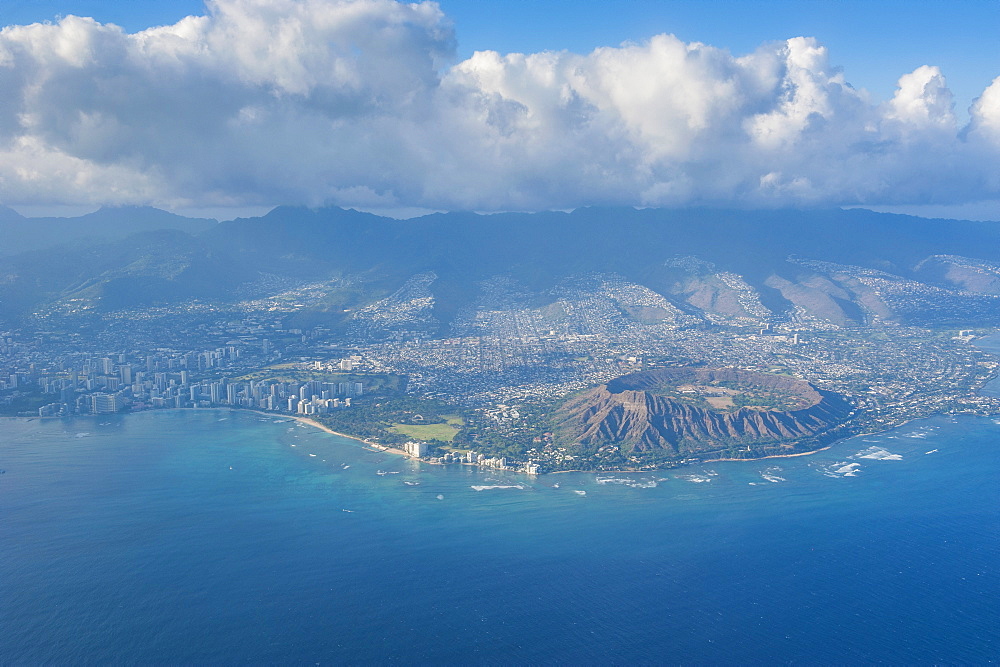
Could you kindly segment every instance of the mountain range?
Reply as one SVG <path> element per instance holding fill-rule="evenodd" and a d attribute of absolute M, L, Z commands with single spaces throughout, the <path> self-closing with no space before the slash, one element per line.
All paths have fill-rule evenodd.
<path fill-rule="evenodd" d="M 216 224 L 215 220 L 185 217 L 150 207 L 125 206 L 117 207 L 103 207 L 94 212 L 74 218 L 52 217 L 27 218 L 8 207 L 0 206 L 0 256 L 15 255 L 26 251 L 45 249 L 70 243 L 87 245 L 125 238 L 137 233 L 169 229 L 197 234 Z"/>
<path fill-rule="evenodd" d="M 645 321 L 674 317 L 691 322 L 744 325 L 805 318 L 847 327 L 883 323 L 970 325 L 1000 323 L 1000 223 L 926 219 L 858 210 L 754 210 L 589 208 L 569 212 L 479 214 L 455 211 L 402 221 L 340 208 L 279 207 L 264 216 L 223 222 L 186 218 L 148 208 L 106 209 L 74 219 L 26 219 L 7 209 L 0 210 L 0 321 L 13 323 L 48 305 L 74 300 L 95 312 L 204 300 L 227 302 L 272 296 L 279 287 L 321 282 L 329 287 L 322 298 L 288 316 L 303 324 L 347 328 L 358 311 L 410 287 L 413 276 L 423 276 L 435 334 L 447 335 L 459 314 L 483 300 L 483 282 L 499 276 L 512 282 L 536 306 L 545 306 L 553 287 L 580 275 L 614 275 L 648 288 L 666 300 L 660 305 L 621 304 L 623 316 Z"/>

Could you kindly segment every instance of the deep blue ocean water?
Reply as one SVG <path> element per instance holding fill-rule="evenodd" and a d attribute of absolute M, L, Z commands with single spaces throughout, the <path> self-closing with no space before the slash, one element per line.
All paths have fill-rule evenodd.
<path fill-rule="evenodd" d="M 812 456 L 752 462 L 715 463 L 655 474 L 555 474 L 536 478 L 417 463 L 362 449 L 357 443 L 286 420 L 220 409 L 58 420 L 0 420 L 0 598 L 0 664 L 235 663 L 796 663 L 986 663 L 1000 658 L 1000 418 L 938 417 L 911 423 L 888 433 L 853 438 Z"/>

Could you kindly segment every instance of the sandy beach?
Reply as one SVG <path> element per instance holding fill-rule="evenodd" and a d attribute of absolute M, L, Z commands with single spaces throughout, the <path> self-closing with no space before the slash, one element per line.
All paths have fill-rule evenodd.
<path fill-rule="evenodd" d="M 408 458 L 414 458 L 403 450 L 383 445 L 354 436 L 335 431 L 318 421 L 311 418 L 297 415 L 288 415 L 277 413 L 269 413 L 253 410 L 248 411 L 265 416 L 287 418 L 316 428 L 328 433 L 360 442 L 369 450 L 389 453 L 394 454 Z"/>

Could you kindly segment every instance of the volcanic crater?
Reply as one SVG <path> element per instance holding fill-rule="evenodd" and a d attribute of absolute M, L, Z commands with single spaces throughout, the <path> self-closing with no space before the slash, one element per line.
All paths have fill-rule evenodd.
<path fill-rule="evenodd" d="M 770 455 L 816 449 L 854 413 L 851 404 L 840 395 L 818 389 L 806 381 L 780 375 L 736 369 L 710 369 L 686 367 L 658 369 L 629 374 L 566 399 L 552 414 L 553 431 L 558 442 L 565 445 L 618 445 L 623 452 L 658 452 L 680 456 L 715 453 L 745 456 Z"/>

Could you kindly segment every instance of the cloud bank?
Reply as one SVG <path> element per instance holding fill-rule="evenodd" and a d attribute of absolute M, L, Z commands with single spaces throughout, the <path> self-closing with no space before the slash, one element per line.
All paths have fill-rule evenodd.
<path fill-rule="evenodd" d="M 901 76 L 894 99 L 881 103 L 852 88 L 816 39 L 797 37 L 742 55 L 662 34 L 645 43 L 597 49 L 591 53 L 547 52 L 526 55 L 479 52 L 456 65 L 454 28 L 435 3 L 403 4 L 387 0 L 210 0 L 205 15 L 130 35 L 116 26 L 70 15 L 55 23 L 8 27 L 0 31 L 0 195 L 3 204 L 152 204 L 166 207 L 292 204 L 494 210 L 567 208 L 590 204 L 763 206 L 867 204 L 946 204 L 1000 198 L 1000 76 L 974 101 L 967 126 L 959 127 L 944 75 L 929 65 Z"/>

